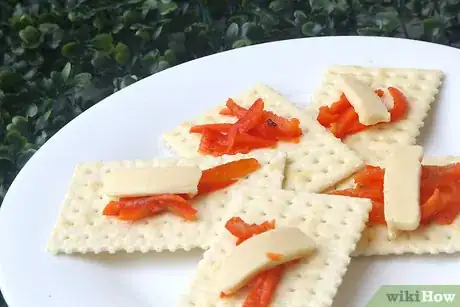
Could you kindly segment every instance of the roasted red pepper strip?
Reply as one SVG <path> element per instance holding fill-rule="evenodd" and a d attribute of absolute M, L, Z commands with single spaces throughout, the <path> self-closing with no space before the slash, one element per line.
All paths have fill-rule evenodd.
<path fill-rule="evenodd" d="M 260 124 L 263 119 L 264 111 L 263 112 L 264 107 L 264 103 L 262 99 L 257 99 L 251 107 L 247 111 L 243 116 L 239 118 L 237 122 L 232 126 L 228 133 L 228 144 L 227 151 L 231 150 L 236 141 L 237 134 L 245 133 L 249 131 L 255 127 Z"/>
<path fill-rule="evenodd" d="M 256 277 L 254 282 L 250 286 L 249 294 L 246 298 L 245 302 L 243 303 L 243 307 L 265 307 L 269 306 L 272 300 L 274 294 L 284 272 L 284 268 L 283 264 L 273 268 L 265 271 L 261 273 Z"/>
<path fill-rule="evenodd" d="M 198 188 L 199 189 L 201 184 L 210 184 L 237 179 L 244 177 L 259 169 L 261 166 L 257 159 L 253 158 L 248 158 L 229 162 L 203 171 L 200 180 Z"/>
<path fill-rule="evenodd" d="M 264 232 L 275 228 L 275 221 L 265 222 L 259 225 L 257 224 L 248 224 L 238 217 L 234 217 L 226 222 L 225 228 L 233 235 L 238 238 L 237 245 L 242 243 L 253 236 Z"/>
<path fill-rule="evenodd" d="M 228 133 L 232 126 L 233 125 L 228 123 L 224 123 L 218 124 L 220 123 L 216 124 L 208 124 L 192 126 L 189 131 L 191 133 L 202 133 L 206 130 L 210 130 L 222 133 Z"/>

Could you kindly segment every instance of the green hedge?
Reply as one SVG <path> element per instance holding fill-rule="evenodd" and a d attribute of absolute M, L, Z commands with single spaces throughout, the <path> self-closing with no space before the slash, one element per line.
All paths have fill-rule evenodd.
<path fill-rule="evenodd" d="M 370 35 L 407 37 L 458 46 L 460 39 L 459 22 L 460 0 L 393 0 L 369 1 L 347 0 L 231 0 L 185 1 L 157 0 L 36 0 L 24 1 L 2 0 L 0 4 L 0 140 L 0 200 L 19 170 L 41 145 L 70 120 L 103 98 L 147 76 L 186 61 L 226 50 L 274 40 L 325 35 Z"/>

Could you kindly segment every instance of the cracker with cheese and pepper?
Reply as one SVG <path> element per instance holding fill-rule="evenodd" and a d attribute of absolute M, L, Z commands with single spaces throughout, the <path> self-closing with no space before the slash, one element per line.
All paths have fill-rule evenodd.
<path fill-rule="evenodd" d="M 130 252 L 138 251 L 189 250 L 193 248 L 207 248 L 215 233 L 215 226 L 223 223 L 222 214 L 226 209 L 228 201 L 228 193 L 244 187 L 261 187 L 277 189 L 281 188 L 286 157 L 284 153 L 269 152 L 246 155 L 241 154 L 217 157 L 199 157 L 187 159 L 157 159 L 149 161 L 123 161 L 83 163 L 76 167 L 56 224 L 48 243 L 48 250 L 54 253 L 92 253 L 125 251 Z"/>
<path fill-rule="evenodd" d="M 368 217 L 371 200 L 339 196 L 324 195 L 276 189 L 246 188 L 232 194 L 232 199 L 224 216 L 225 224 L 220 226 L 220 234 L 213 242 L 210 249 L 205 252 L 199 264 L 192 283 L 180 300 L 179 306 L 184 307 L 196 306 L 205 307 L 232 306 L 314 307 L 321 306 L 326 307 L 331 306 L 335 295 L 350 262 L 350 255 L 359 239 Z"/>

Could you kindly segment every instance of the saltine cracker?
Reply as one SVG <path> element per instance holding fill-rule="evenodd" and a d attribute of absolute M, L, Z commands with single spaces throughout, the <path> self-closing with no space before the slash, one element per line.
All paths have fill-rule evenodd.
<path fill-rule="evenodd" d="M 400 145 L 414 145 L 434 100 L 443 82 L 443 74 L 440 70 L 395 68 L 385 68 L 335 65 L 326 69 L 321 84 L 313 94 L 311 103 L 307 106 L 307 110 L 315 119 L 320 106 L 329 105 L 338 100 L 341 94 L 336 78 L 341 75 L 352 76 L 375 89 L 391 87 L 397 88 L 403 92 L 409 102 L 409 109 L 407 117 L 397 122 L 369 128 L 363 131 L 345 138 L 343 142 L 359 154 L 362 159 L 368 164 L 375 164 L 379 162 L 376 157 L 380 154 L 378 150 L 383 146 Z"/>
<path fill-rule="evenodd" d="M 139 251 L 143 252 L 168 250 L 173 251 L 181 249 L 187 251 L 193 248 L 208 248 L 210 239 L 214 237 L 214 226 L 220 223 L 228 201 L 228 193 L 246 186 L 280 189 L 282 184 L 285 165 L 285 154 L 272 152 L 247 155 L 224 156 L 219 158 L 207 157 L 200 157 L 188 159 L 157 159 L 149 161 L 125 161 L 82 163 L 76 167 L 56 224 L 47 245 L 47 249 L 53 253 L 92 253 L 125 251 L 130 252 Z M 167 212 L 154 217 L 135 222 L 127 222 L 118 220 L 114 217 L 103 216 L 101 212 L 110 199 L 103 195 L 101 179 L 105 173 L 120 168 L 182 166 L 198 166 L 205 169 L 228 162 L 249 157 L 255 157 L 263 167 L 231 186 L 196 199 L 192 202 L 198 212 L 196 221 L 191 222 Z"/>
<path fill-rule="evenodd" d="M 284 188 L 292 190 L 299 190 L 313 192 L 319 192 L 333 185 L 343 178 L 349 176 L 363 166 L 362 159 L 345 145 L 334 137 L 325 129 L 314 120 L 303 110 L 290 102 L 284 97 L 271 88 L 262 84 L 258 84 L 253 88 L 232 99 L 245 108 L 251 106 L 257 98 L 263 98 L 265 105 L 265 109 L 281 116 L 298 118 L 304 134 L 298 144 L 280 142 L 276 149 L 259 149 L 252 152 L 282 151 L 287 153 L 287 164 L 285 174 Z M 198 149 L 201 135 L 188 133 L 192 125 L 215 123 L 232 123 L 236 121 L 235 117 L 219 115 L 219 111 L 226 105 L 222 104 L 195 118 L 163 134 L 162 138 L 166 146 L 182 156 L 188 157 L 200 155 Z"/>
<path fill-rule="evenodd" d="M 366 222 L 371 205 L 370 200 L 328 195 L 314 194 L 286 190 L 247 188 L 232 194 L 232 199 L 228 206 L 225 218 L 227 220 L 235 216 L 240 217 L 248 223 L 260 223 L 264 221 L 275 219 L 276 227 L 298 227 L 312 238 L 317 245 L 317 249 L 312 256 L 303 259 L 297 264 L 286 270 L 276 291 L 271 306 L 276 307 L 328 307 L 332 305 L 333 299 L 345 273 L 350 260 L 350 255 L 360 237 Z M 222 226 L 222 231 L 213 243 L 210 249 L 205 252 L 202 259 L 199 263 L 194 279 L 179 303 L 180 307 L 194 307 L 241 306 L 247 293 L 243 290 L 229 297 L 223 299 L 219 298 L 220 289 L 216 288 L 213 277 L 221 262 L 235 246 L 236 239 Z"/>

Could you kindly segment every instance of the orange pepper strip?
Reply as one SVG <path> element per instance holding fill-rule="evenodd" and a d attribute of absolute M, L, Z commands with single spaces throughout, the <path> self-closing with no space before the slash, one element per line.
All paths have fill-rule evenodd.
<path fill-rule="evenodd" d="M 146 207 L 129 207 L 125 208 L 122 208 L 119 213 L 117 217 L 118 219 L 126 221 L 135 221 L 143 219 L 151 216 L 154 215 L 150 209 Z"/>
<path fill-rule="evenodd" d="M 334 102 L 329 108 L 329 109 L 332 114 L 336 114 L 344 112 L 346 110 L 352 106 L 344 94 L 342 93 L 338 101 Z"/>
<path fill-rule="evenodd" d="M 236 123 L 232 127 L 229 131 L 227 136 L 228 138 L 227 152 L 231 149 L 235 143 L 237 135 L 243 133 L 247 132 L 253 128 L 260 124 L 263 119 L 264 111 L 264 103 L 262 99 L 257 99 L 253 104 L 242 117 L 240 117 Z"/>
<path fill-rule="evenodd" d="M 317 117 L 318 122 L 323 126 L 327 128 L 330 127 L 331 123 L 336 122 L 338 119 L 340 115 L 332 113 L 329 107 L 327 106 L 321 106 L 319 109 L 319 111 Z"/>
<path fill-rule="evenodd" d="M 428 198 L 428 200 L 423 203 L 420 208 L 421 212 L 421 218 L 420 223 L 423 224 L 428 224 L 434 216 L 445 208 L 448 203 L 447 201 L 442 201 L 442 197 L 440 192 L 439 189 L 435 189 L 435 190 L 432 195 Z"/>
<path fill-rule="evenodd" d="M 238 238 L 237 245 L 242 243 L 253 236 L 264 232 L 275 228 L 275 221 L 265 222 L 259 225 L 257 224 L 248 224 L 238 217 L 233 217 L 226 223 L 225 228 L 233 235 Z"/>
<path fill-rule="evenodd" d="M 267 252 L 266 254 L 268 259 L 272 260 L 273 261 L 278 261 L 282 260 L 283 256 L 282 254 L 270 252 Z"/>
<path fill-rule="evenodd" d="M 248 158 L 229 162 L 224 164 L 219 165 L 215 167 L 204 170 L 201 177 L 199 182 L 198 189 L 200 189 L 200 184 L 211 184 L 219 182 L 237 179 L 244 177 L 252 173 L 260 168 L 261 166 L 257 159 L 253 158 Z"/>
<path fill-rule="evenodd" d="M 397 89 L 389 86 L 388 90 L 390 94 L 393 98 L 394 103 L 393 107 L 390 111 L 391 118 L 391 122 L 394 122 L 402 118 L 406 114 L 408 107 L 408 103 L 406 98 L 403 93 Z"/>
<path fill-rule="evenodd" d="M 386 222 L 384 212 L 384 202 L 372 201 L 373 205 L 371 210 L 369 214 L 369 217 L 368 224 L 373 225 L 386 225 Z"/>
<path fill-rule="evenodd" d="M 219 123 L 215 124 L 208 124 L 192 126 L 189 131 L 191 133 L 203 133 L 205 129 L 210 129 L 208 130 L 216 131 L 222 133 L 228 133 L 228 132 L 232 126 L 232 124 L 228 123 Z"/>
<path fill-rule="evenodd" d="M 243 307 L 266 307 L 270 304 L 277 287 L 281 279 L 282 275 L 284 271 L 284 266 L 281 265 L 271 269 L 263 272 L 257 276 L 255 281 L 250 287 L 249 293 L 244 303 L 243 302 Z"/>
<path fill-rule="evenodd" d="M 119 202 L 115 201 L 110 201 L 106 206 L 103 211 L 103 215 L 110 216 L 118 216 L 120 212 L 121 208 L 120 207 Z"/>

